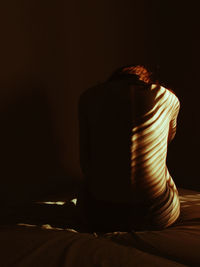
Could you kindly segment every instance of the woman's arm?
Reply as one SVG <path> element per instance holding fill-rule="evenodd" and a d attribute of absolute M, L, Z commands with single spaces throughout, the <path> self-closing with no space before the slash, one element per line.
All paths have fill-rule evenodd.
<path fill-rule="evenodd" d="M 168 143 L 169 144 L 174 138 L 176 133 L 177 123 L 177 119 L 180 108 L 180 103 L 178 99 L 177 99 L 173 112 L 172 118 L 169 125 Z"/>

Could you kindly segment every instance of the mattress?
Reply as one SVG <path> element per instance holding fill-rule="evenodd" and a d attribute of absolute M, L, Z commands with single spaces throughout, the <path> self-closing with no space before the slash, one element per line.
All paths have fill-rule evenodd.
<path fill-rule="evenodd" d="M 61 216 L 63 207 L 63 202 L 49 202 L 43 203 L 42 209 L 37 219 L 36 216 L 22 217 L 13 224 L 2 225 L 0 228 L 0 241 L 1 245 L 0 260 L 0 266 L 4 267 L 11 266 L 74 266 L 76 267 L 81 266 L 103 266 L 101 267 L 116 266 L 130 267 L 137 266 L 200 266 L 200 192 L 180 188 L 179 192 L 181 204 L 181 215 L 179 221 L 172 226 L 166 229 L 157 231 L 123 232 L 106 233 L 102 234 L 80 232 L 76 226 L 72 228 L 73 224 L 70 219 L 76 214 L 73 214 L 75 206 L 73 202 L 66 203 L 68 207 L 68 213 L 65 218 Z M 45 210 L 45 206 L 50 212 L 51 216 L 45 216 L 45 221 L 42 216 Z"/>

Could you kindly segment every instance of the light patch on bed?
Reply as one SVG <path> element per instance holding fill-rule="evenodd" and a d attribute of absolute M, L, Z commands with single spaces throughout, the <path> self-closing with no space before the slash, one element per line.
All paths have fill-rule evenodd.
<path fill-rule="evenodd" d="M 74 233 L 78 233 L 79 232 L 73 229 L 67 228 L 68 229 L 64 229 L 66 230 Z"/>
<path fill-rule="evenodd" d="M 44 202 L 38 202 L 41 204 L 54 205 L 63 205 L 67 202 L 61 201 L 46 201 Z"/>
<path fill-rule="evenodd" d="M 75 230 L 70 228 L 62 229 L 64 228 L 52 227 L 51 225 L 47 224 L 41 226 L 42 229 L 55 230 L 64 230 L 69 231 L 75 233 L 79 233 Z"/>
<path fill-rule="evenodd" d="M 23 226 L 32 227 L 36 227 L 38 225 L 27 224 L 23 223 L 19 223 L 16 225 Z"/>
<path fill-rule="evenodd" d="M 191 195 L 180 196 L 179 198 L 181 203 L 182 202 L 189 202 L 187 201 L 191 202 L 196 201 L 194 202 L 199 201 L 200 201 L 200 197 L 199 199 L 196 194 L 194 195 L 193 196 Z"/>
<path fill-rule="evenodd" d="M 43 229 L 56 230 L 63 230 L 65 229 L 54 227 L 52 227 L 52 226 L 48 224 L 45 224 L 40 227 Z"/>
<path fill-rule="evenodd" d="M 200 199 L 194 198 L 188 198 L 188 201 L 191 202 L 196 201 L 200 201 Z"/>
<path fill-rule="evenodd" d="M 70 202 L 74 203 L 75 206 L 77 202 L 77 198 L 75 198 L 70 201 Z"/>
<path fill-rule="evenodd" d="M 39 227 L 43 229 L 50 229 L 61 230 L 65 230 L 61 228 L 57 228 L 50 226 L 52 225 L 46 224 L 41 226 L 29 224 L 23 223 L 18 223 L 17 225 L 21 226 L 32 227 Z"/>
<path fill-rule="evenodd" d="M 54 227 L 49 224 L 40 225 L 39 227 L 39 225 L 35 225 L 23 223 L 19 223 L 16 225 L 20 226 L 31 227 L 37 227 L 48 230 L 56 230 L 63 231 L 67 231 L 75 233 L 78 233 L 78 231 L 74 230 L 76 229 L 66 228 L 62 228 Z"/>
<path fill-rule="evenodd" d="M 46 201 L 42 202 L 37 202 L 37 204 L 41 204 L 52 205 L 62 205 L 66 204 L 66 201 Z M 72 202 L 75 206 L 77 202 L 77 198 L 75 198 L 69 201 Z"/>
<path fill-rule="evenodd" d="M 184 195 L 185 198 L 189 198 L 200 199 L 195 197 L 197 197 L 197 194 L 192 194 L 194 195 Z"/>

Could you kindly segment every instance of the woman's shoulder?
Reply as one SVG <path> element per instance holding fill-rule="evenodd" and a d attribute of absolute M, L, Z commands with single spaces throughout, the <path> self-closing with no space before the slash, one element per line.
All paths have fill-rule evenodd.
<path fill-rule="evenodd" d="M 172 88 L 164 87 L 162 85 L 162 88 L 168 92 L 169 95 L 170 93 L 170 97 L 173 103 L 173 107 L 177 109 L 181 108 L 180 107 L 180 101 L 177 95 L 174 90 L 170 89 Z"/>

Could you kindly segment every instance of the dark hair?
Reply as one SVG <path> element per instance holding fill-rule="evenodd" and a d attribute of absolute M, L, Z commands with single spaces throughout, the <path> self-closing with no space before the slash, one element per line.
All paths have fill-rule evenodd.
<path fill-rule="evenodd" d="M 127 65 L 129 66 L 124 66 L 119 68 L 113 72 L 113 73 L 108 80 L 109 81 L 126 79 L 131 81 L 134 84 L 141 85 L 145 86 L 150 85 L 153 83 L 157 83 L 157 82 L 153 74 L 148 68 L 143 65 Z"/>

